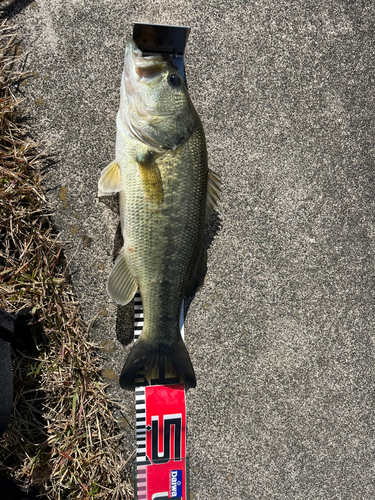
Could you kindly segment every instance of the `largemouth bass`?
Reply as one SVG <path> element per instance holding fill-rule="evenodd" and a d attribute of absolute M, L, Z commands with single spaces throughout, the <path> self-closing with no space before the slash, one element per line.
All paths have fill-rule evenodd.
<path fill-rule="evenodd" d="M 217 203 L 221 183 L 218 176 L 208 169 L 206 144 L 203 128 L 182 80 L 170 58 L 160 55 L 144 56 L 131 38 L 126 42 L 124 67 L 120 91 L 120 105 L 117 117 L 116 159 L 104 169 L 99 180 L 99 196 L 120 192 L 120 216 L 124 243 L 108 279 L 107 292 L 117 304 L 126 304 L 131 300 L 139 286 L 143 304 L 144 325 L 141 335 L 130 351 L 120 377 L 120 387 L 133 389 L 137 375 L 141 369 L 146 372 L 160 368 L 166 372 L 175 371 L 187 389 L 196 386 L 194 370 L 188 353 L 180 334 L 179 319 L 183 298 L 202 283 L 206 270 L 206 251 L 204 243 L 205 222 Z"/>

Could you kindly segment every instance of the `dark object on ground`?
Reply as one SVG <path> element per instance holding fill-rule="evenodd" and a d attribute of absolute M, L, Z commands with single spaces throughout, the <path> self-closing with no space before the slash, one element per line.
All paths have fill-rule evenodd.
<path fill-rule="evenodd" d="M 8 422 L 11 410 L 13 397 L 13 395 L 11 365 L 11 355 L 10 342 L 7 342 L 0 338 L 0 436 L 4 433 Z"/>
<path fill-rule="evenodd" d="M 4 433 L 8 422 L 12 406 L 13 395 L 11 365 L 11 346 L 16 350 L 20 351 L 32 356 L 37 356 L 38 352 L 37 347 L 41 340 L 45 341 L 42 332 L 40 324 L 36 322 L 33 316 L 26 310 L 20 312 L 15 316 L 6 312 L 0 308 L 0 436 Z"/>
<path fill-rule="evenodd" d="M 10 479 L 0 478 L 0 496 L 1 500 L 32 500 L 36 499 L 36 494 L 34 488 L 30 487 L 25 487 L 20 484 L 14 480 Z"/>

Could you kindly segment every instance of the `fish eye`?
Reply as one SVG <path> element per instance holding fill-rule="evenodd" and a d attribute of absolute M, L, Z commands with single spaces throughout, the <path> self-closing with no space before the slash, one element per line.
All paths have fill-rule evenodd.
<path fill-rule="evenodd" d="M 168 76 L 168 82 L 171 86 L 178 87 L 181 83 L 181 78 L 180 76 L 176 74 L 173 74 Z"/>

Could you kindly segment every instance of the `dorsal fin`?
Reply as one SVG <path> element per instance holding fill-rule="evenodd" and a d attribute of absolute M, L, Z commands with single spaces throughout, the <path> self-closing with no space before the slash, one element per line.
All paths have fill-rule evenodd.
<path fill-rule="evenodd" d="M 219 199 L 222 183 L 218 174 L 209 169 L 208 174 L 207 194 L 206 209 L 206 223 L 207 223 L 216 206 Z"/>

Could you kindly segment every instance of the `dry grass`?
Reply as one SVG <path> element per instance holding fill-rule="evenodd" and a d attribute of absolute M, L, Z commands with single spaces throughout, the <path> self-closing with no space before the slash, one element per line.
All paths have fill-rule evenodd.
<path fill-rule="evenodd" d="M 3 22 L 0 26 L 0 293 L 0 307 L 14 313 L 25 308 L 31 309 L 44 332 L 46 345 L 39 348 L 39 355 L 36 359 L 18 352 L 13 355 L 14 409 L 6 433 L 0 440 L 0 474 L 25 481 L 33 485 L 48 499 L 129 499 L 133 497 L 130 484 L 126 479 L 126 462 L 119 450 L 120 436 L 116 435 L 116 429 L 103 382 L 98 373 L 98 364 L 93 347 L 88 340 L 88 327 L 84 325 L 72 288 L 67 279 L 62 249 L 51 222 L 43 192 L 41 169 L 47 157 L 39 153 L 38 145 L 28 138 L 27 130 L 21 124 L 20 103 L 14 95 L 21 79 L 27 77 L 16 70 L 21 67 L 13 30 Z"/>

